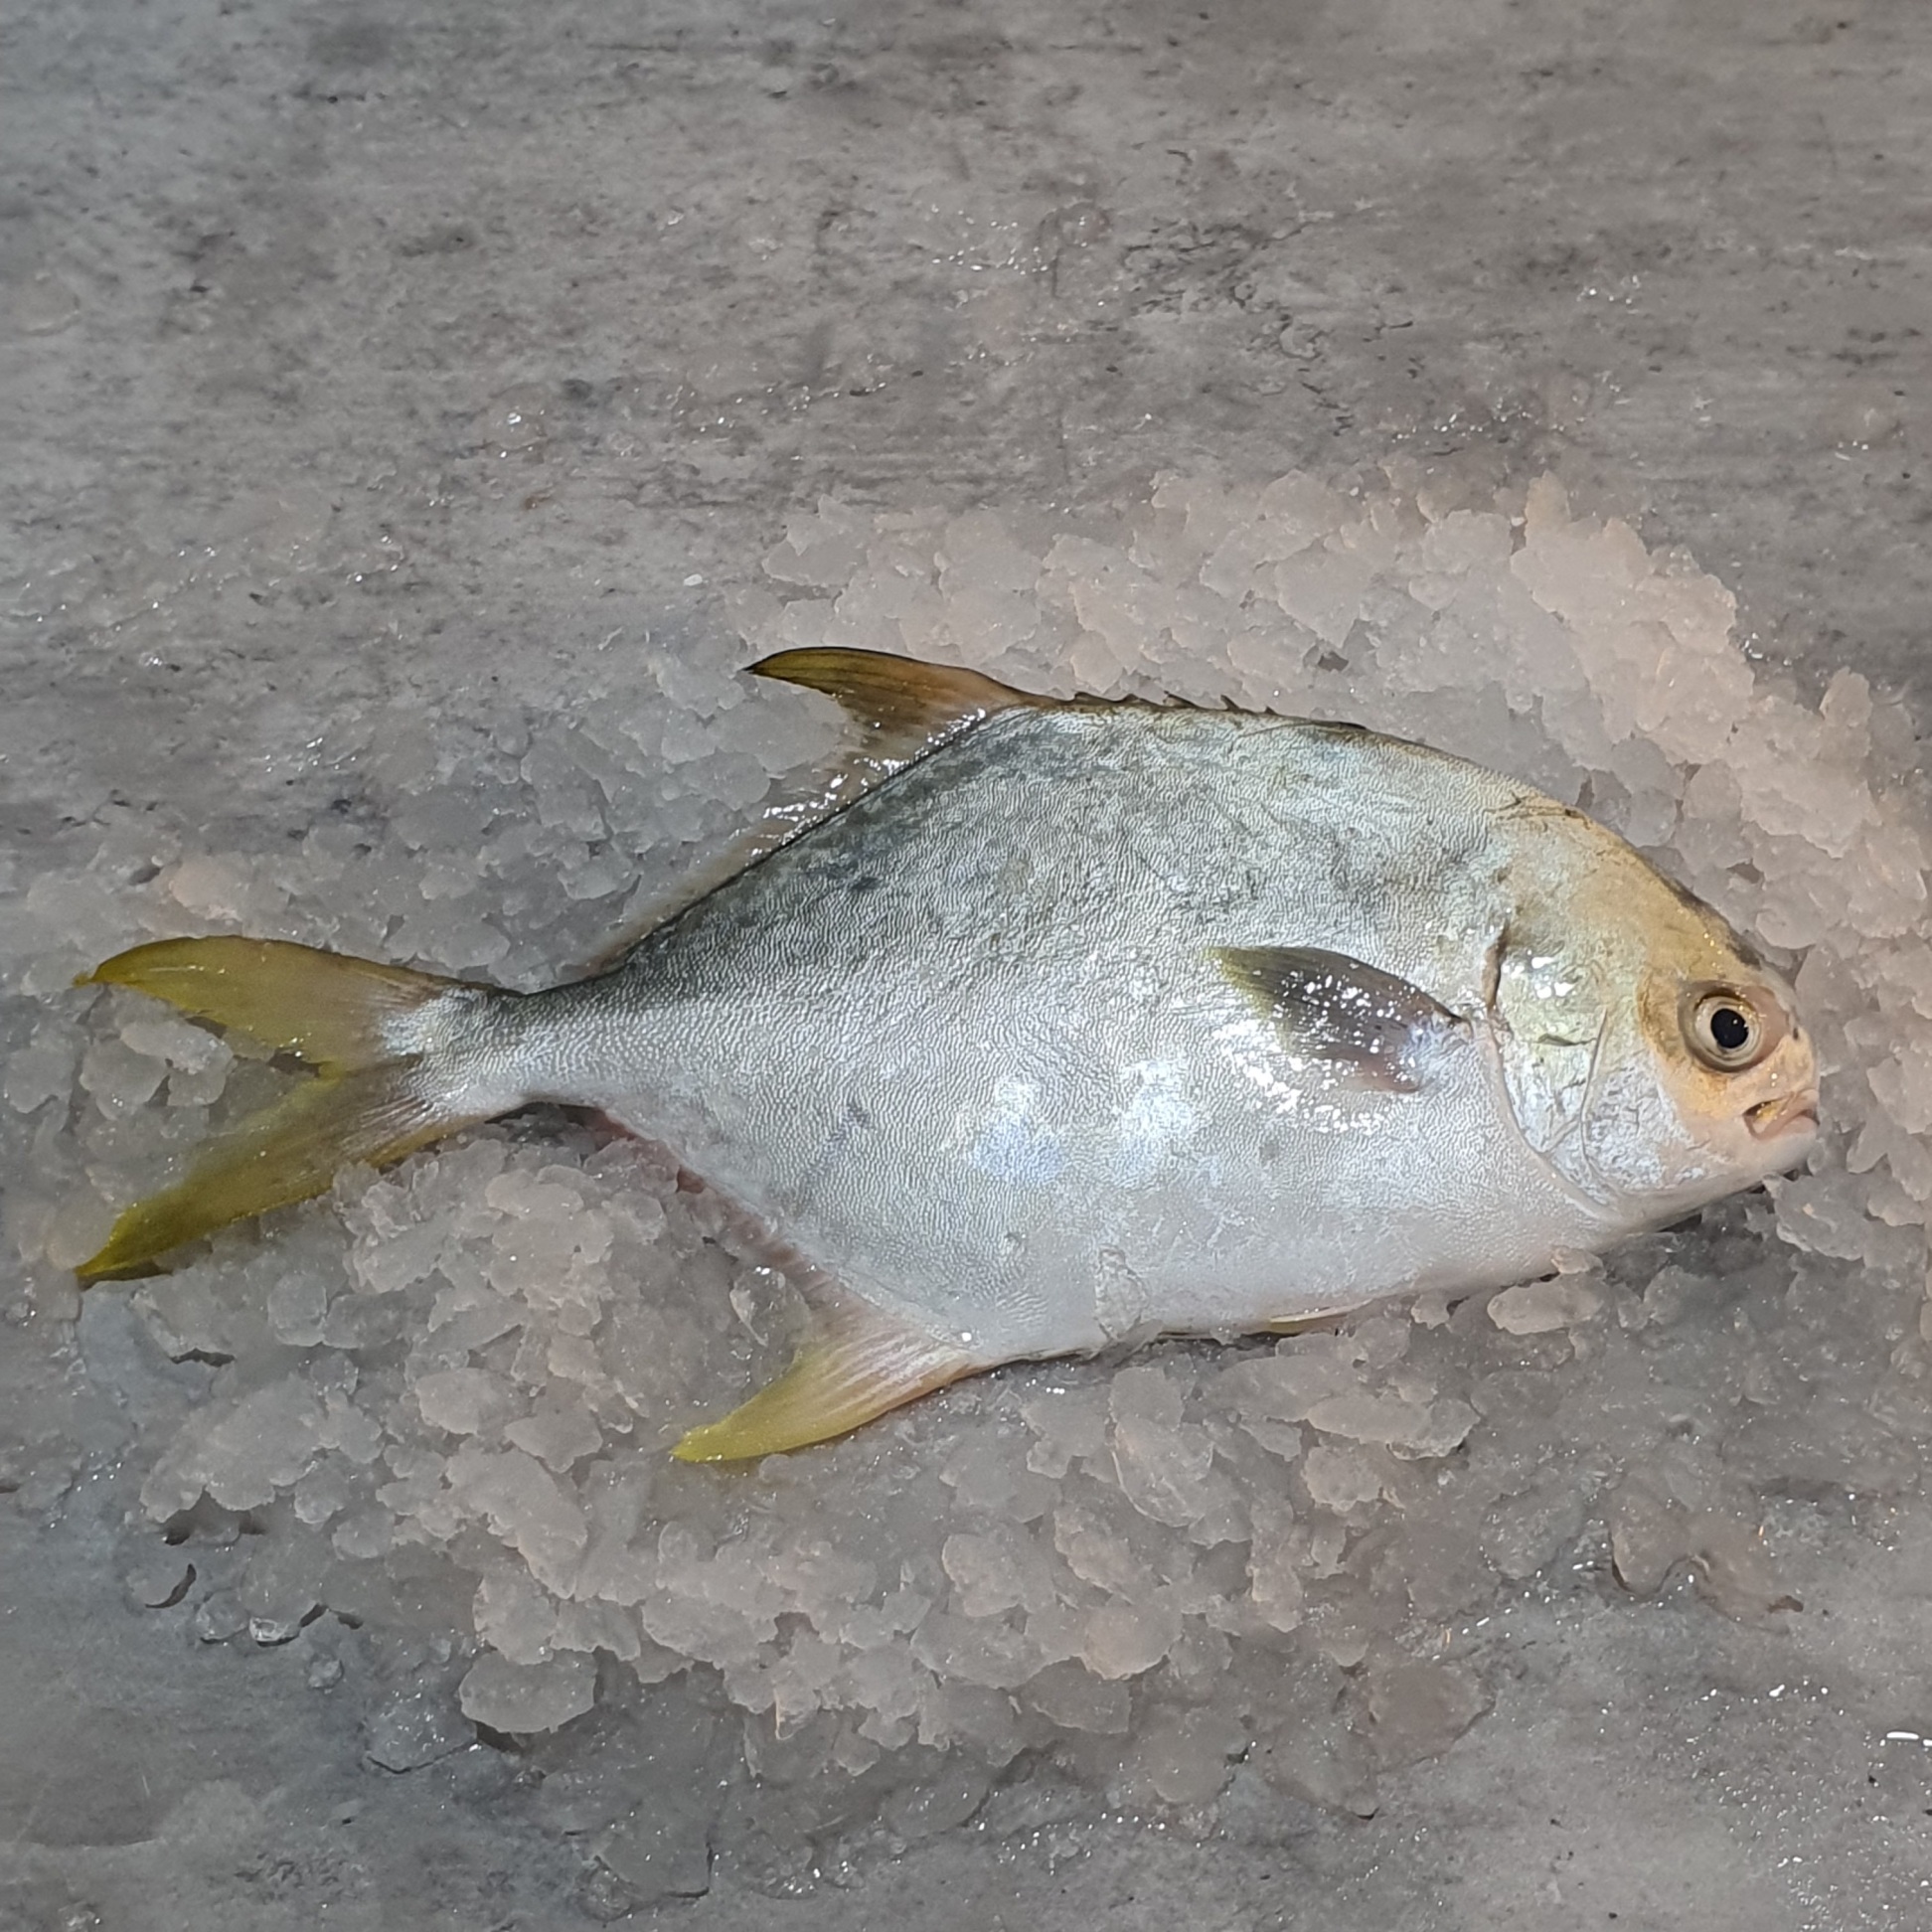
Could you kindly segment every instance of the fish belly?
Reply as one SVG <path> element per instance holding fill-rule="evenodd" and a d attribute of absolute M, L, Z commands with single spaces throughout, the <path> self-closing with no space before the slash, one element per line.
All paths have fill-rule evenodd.
<path fill-rule="evenodd" d="M 1557 1249 L 1601 1245 L 1603 1226 L 1530 1157 L 1500 1112 L 1477 1051 L 1422 1093 L 1342 1095 L 1253 1078 L 1237 1057 L 1149 1038 L 1124 1059 L 1098 1063 L 1075 1037 L 1044 1042 L 1016 1017 L 1006 1040 L 941 1033 L 938 1050 L 893 1057 L 859 1044 L 783 1083 L 746 1080 L 741 1103 L 667 1108 L 661 1095 L 637 1096 L 613 1109 L 633 1130 L 662 1140 L 819 1269 L 868 1301 L 989 1361 L 1082 1352 L 1151 1332 L 1237 1333 L 1352 1306 L 1406 1289 L 1494 1286 L 1546 1267 Z"/>

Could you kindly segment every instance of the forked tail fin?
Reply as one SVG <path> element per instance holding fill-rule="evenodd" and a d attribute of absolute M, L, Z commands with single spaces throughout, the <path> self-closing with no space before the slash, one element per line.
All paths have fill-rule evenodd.
<path fill-rule="evenodd" d="M 278 941 L 210 937 L 167 940 L 136 947 L 105 962 L 80 983 L 127 986 L 298 1056 L 316 1075 L 205 1147 L 179 1183 L 121 1212 L 102 1248 L 76 1271 L 84 1282 L 142 1271 L 164 1252 L 226 1224 L 324 1193 L 339 1170 L 359 1162 L 388 1163 L 457 1128 L 511 1109 L 522 1095 L 484 1092 L 452 1073 L 454 1033 L 476 1004 L 515 998 L 493 989 Z"/>

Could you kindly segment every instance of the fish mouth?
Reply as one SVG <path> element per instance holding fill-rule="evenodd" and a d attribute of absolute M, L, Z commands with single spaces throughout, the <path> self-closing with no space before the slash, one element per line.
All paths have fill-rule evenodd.
<path fill-rule="evenodd" d="M 1801 1092 L 1761 1102 L 1746 1109 L 1743 1117 L 1751 1134 L 1759 1141 L 1777 1140 L 1791 1134 L 1813 1132 L 1818 1128 L 1818 1095 Z"/>

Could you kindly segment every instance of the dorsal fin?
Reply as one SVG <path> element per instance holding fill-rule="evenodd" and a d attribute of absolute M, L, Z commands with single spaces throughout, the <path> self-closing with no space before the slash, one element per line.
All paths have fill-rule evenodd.
<path fill-rule="evenodd" d="M 593 973 L 607 970 L 644 937 L 751 866 L 846 807 L 909 763 L 994 715 L 1021 707 L 1049 708 L 1059 701 L 1024 693 L 974 672 L 882 653 L 827 647 L 783 651 L 748 666 L 752 674 L 813 689 L 837 700 L 866 732 L 863 742 L 845 752 L 813 783 L 765 810 L 757 822 L 630 919 L 585 969 Z"/>
<path fill-rule="evenodd" d="M 877 652 L 819 646 L 783 651 L 750 666 L 755 675 L 811 688 L 835 699 L 867 732 L 864 756 L 894 770 L 998 713 L 1021 708 L 1046 708 L 1055 702 L 1013 689 L 979 673 Z"/>

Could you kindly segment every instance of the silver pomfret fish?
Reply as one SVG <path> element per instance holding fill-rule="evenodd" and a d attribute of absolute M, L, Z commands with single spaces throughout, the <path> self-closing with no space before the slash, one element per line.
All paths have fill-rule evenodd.
<path fill-rule="evenodd" d="M 1288 1325 L 1409 1289 L 1480 1290 L 1532 1276 L 1794 1165 L 1816 1132 L 1816 1062 L 1787 985 L 1718 916 L 1578 811 L 1454 757 L 1348 726 L 1227 711 L 1035 699 L 976 675 L 854 651 L 790 651 L 754 668 L 838 696 L 867 728 L 873 788 L 671 916 L 599 976 L 526 996 L 266 941 L 165 940 L 110 959 L 92 978 L 138 988 L 308 1058 L 320 1074 L 211 1148 L 177 1187 L 126 1211 L 82 1276 L 121 1274 L 224 1222 L 320 1192 L 350 1160 L 387 1161 L 456 1128 L 540 1100 L 599 1107 L 730 1196 L 795 1255 L 817 1327 L 789 1372 L 677 1448 L 689 1460 L 746 1457 L 826 1439 L 944 1382 L 1005 1362 L 1077 1354 L 1156 1333 L 1232 1334 Z"/>

